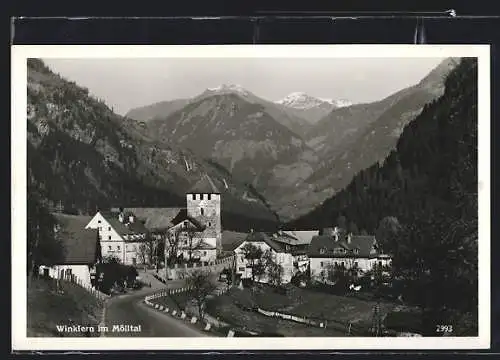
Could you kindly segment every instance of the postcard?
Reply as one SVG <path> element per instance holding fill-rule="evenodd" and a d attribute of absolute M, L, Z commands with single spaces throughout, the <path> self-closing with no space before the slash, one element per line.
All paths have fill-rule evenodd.
<path fill-rule="evenodd" d="M 343 45 L 65 46 L 12 46 L 12 350 L 338 350 L 485 349 L 490 347 L 490 51 L 487 45 Z"/>

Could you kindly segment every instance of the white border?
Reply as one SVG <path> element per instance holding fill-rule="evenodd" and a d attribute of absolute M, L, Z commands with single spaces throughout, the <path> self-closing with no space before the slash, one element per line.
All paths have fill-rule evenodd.
<path fill-rule="evenodd" d="M 111 46 L 107 45 L 87 46 L 22 46 L 16 45 L 11 47 L 12 135 L 11 155 L 12 167 L 12 303 L 12 350 L 229 350 L 332 350 L 349 349 L 364 350 L 385 349 L 389 350 L 432 349 L 484 349 L 490 347 L 490 45 L 267 45 L 137 46 Z M 26 286 L 26 141 L 27 74 L 26 59 L 31 57 L 36 58 L 116 58 L 213 57 L 280 58 L 377 57 L 382 58 L 403 57 L 478 57 L 478 126 L 479 146 L 478 150 L 479 212 L 479 336 L 463 338 L 446 337 L 426 338 L 312 338 L 135 338 L 26 338 L 26 305 L 27 301 Z"/>

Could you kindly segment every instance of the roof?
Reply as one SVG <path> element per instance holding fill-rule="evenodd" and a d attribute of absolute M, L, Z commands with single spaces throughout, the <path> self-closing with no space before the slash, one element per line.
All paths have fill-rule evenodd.
<path fill-rule="evenodd" d="M 339 255 L 334 254 L 334 249 L 340 247 L 350 252 L 357 248 L 359 252 L 356 254 L 347 254 L 342 256 L 351 256 L 365 258 L 374 257 L 378 255 L 378 253 L 371 253 L 372 248 L 376 243 L 375 236 L 370 235 L 366 236 L 350 236 L 350 243 L 347 239 L 343 239 L 336 241 L 335 237 L 328 235 L 317 235 L 319 236 L 314 236 L 309 247 L 308 253 L 309 257 L 319 257 L 324 258 L 335 257 Z"/>
<path fill-rule="evenodd" d="M 98 249 L 99 246 L 98 229 L 84 229 L 92 217 L 84 216 L 80 216 L 61 214 L 53 214 L 59 227 L 57 235 L 63 246 L 63 256 L 55 262 L 59 265 L 75 265 L 92 264 L 96 262 L 99 254 Z"/>
<path fill-rule="evenodd" d="M 267 233 L 261 232 L 253 232 L 249 234 L 248 234 L 244 241 L 249 242 L 264 242 L 271 247 L 274 251 L 279 252 L 285 252 L 285 244 L 280 243 L 271 238 Z"/>
<path fill-rule="evenodd" d="M 312 240 L 313 237 L 319 235 L 319 230 L 315 230 L 317 231 L 285 231 L 281 232 L 283 233 L 297 240 L 295 243 L 298 245 L 301 244 L 310 244 Z"/>
<path fill-rule="evenodd" d="M 243 243 L 248 235 L 247 233 L 236 232 L 232 231 L 224 230 L 221 235 L 222 241 L 222 247 L 224 251 L 232 251 L 236 249 L 237 247 Z"/>
<path fill-rule="evenodd" d="M 145 220 L 144 224 L 146 228 L 151 230 L 158 229 L 163 229 L 171 227 L 173 225 L 173 221 L 177 216 L 183 209 L 178 207 L 173 207 L 171 208 L 128 208 L 126 209 L 132 212 L 139 218 Z"/>
<path fill-rule="evenodd" d="M 180 211 L 175 217 L 172 221 L 172 225 L 177 225 L 182 222 L 186 220 L 190 221 L 193 225 L 195 225 L 197 231 L 203 231 L 206 227 L 202 222 L 195 218 L 187 214 L 187 209 L 181 209 Z"/>
<path fill-rule="evenodd" d="M 118 213 L 106 212 L 101 212 L 101 214 L 106 220 L 120 236 L 128 235 L 141 234 L 148 232 L 144 224 L 138 219 L 132 223 L 125 224 L 119 221 L 118 217 Z"/>
<path fill-rule="evenodd" d="M 187 193 L 202 194 L 207 194 L 211 193 L 216 194 L 220 194 L 220 192 L 217 188 L 213 181 L 209 176 L 210 175 L 205 174 L 198 182 L 189 189 Z"/>

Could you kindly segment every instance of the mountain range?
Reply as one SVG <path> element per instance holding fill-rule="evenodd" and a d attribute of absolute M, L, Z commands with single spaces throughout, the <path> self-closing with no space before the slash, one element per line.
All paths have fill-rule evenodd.
<path fill-rule="evenodd" d="M 185 206 L 185 193 L 205 178 L 222 193 L 222 217 L 225 228 L 241 230 L 251 224 L 255 227 L 273 228 L 277 221 L 276 214 L 270 209 L 265 200 L 254 188 L 236 179 L 221 165 L 174 144 L 156 141 L 146 135 L 141 123 L 120 116 L 114 113 L 101 101 L 89 95 L 88 90 L 53 73 L 40 59 L 28 59 L 28 102 L 27 106 L 28 146 L 28 177 L 29 191 L 37 192 L 50 203 L 63 203 L 65 207 L 80 213 L 93 213 L 96 209 L 120 206 L 155 207 Z"/>
<path fill-rule="evenodd" d="M 91 212 L 98 206 L 175 206 L 183 205 L 185 192 L 202 179 L 207 179 L 223 193 L 223 221 L 228 229 L 241 230 L 254 220 L 265 226 L 303 216 L 346 187 L 356 174 L 375 163 L 383 162 L 395 146 L 404 128 L 417 117 L 425 106 L 443 94 L 446 76 L 459 63 L 458 59 L 446 59 L 418 83 L 401 90 L 377 102 L 361 104 L 315 98 L 304 93 L 296 92 L 274 102 L 260 97 L 238 85 L 226 84 L 207 89 L 190 99 L 173 99 L 131 110 L 123 117 L 116 114 L 102 101 L 90 95 L 88 90 L 55 74 L 40 60 L 31 59 L 28 63 L 28 168 L 31 187 L 53 202 L 62 201 L 81 212 Z"/>
<path fill-rule="evenodd" d="M 257 96 L 239 85 L 225 84 L 208 89 L 192 99 L 171 100 L 129 111 L 126 117 L 141 121 L 148 136 L 162 142 L 175 143 L 205 157 L 210 158 L 224 166 L 237 178 L 255 187 L 267 200 L 272 208 L 283 219 L 289 219 L 304 214 L 346 186 L 357 172 L 385 158 L 394 146 L 403 128 L 417 116 L 426 104 L 443 94 L 445 77 L 458 63 L 458 59 L 450 58 L 443 61 L 418 83 L 401 90 L 379 101 L 365 104 L 352 104 L 344 100 L 335 101 L 315 98 L 302 92 L 295 92 L 278 101 L 272 102 Z"/>

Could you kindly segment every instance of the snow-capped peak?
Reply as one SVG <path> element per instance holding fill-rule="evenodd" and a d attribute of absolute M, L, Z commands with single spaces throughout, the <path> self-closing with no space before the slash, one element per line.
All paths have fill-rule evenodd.
<path fill-rule="evenodd" d="M 343 99 L 339 99 L 337 100 L 320 98 L 320 100 L 321 100 L 328 103 L 332 105 L 336 108 L 346 107 L 354 104 L 348 100 Z"/>
<path fill-rule="evenodd" d="M 336 100 L 317 98 L 309 95 L 304 92 L 293 92 L 281 100 L 276 101 L 276 103 L 281 105 L 290 107 L 298 109 L 309 109 L 317 107 L 328 104 L 337 107 L 348 106 L 352 104 L 347 101 L 343 100 Z"/>
<path fill-rule="evenodd" d="M 235 92 L 244 96 L 246 96 L 250 94 L 247 90 L 240 85 L 234 84 L 223 84 L 216 87 L 206 89 L 210 92 L 222 93 L 231 92 Z"/>

